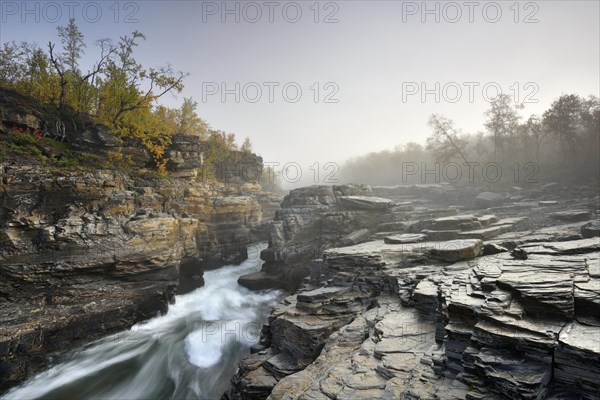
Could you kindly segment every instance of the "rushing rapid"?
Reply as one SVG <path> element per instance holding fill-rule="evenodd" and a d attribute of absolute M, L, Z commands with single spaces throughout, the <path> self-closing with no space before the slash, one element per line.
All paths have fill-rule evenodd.
<path fill-rule="evenodd" d="M 281 293 L 277 291 L 254 292 L 238 285 L 237 280 L 240 275 L 259 270 L 262 263 L 258 255 L 263 246 L 253 246 L 248 249 L 249 258 L 238 266 L 227 266 L 204 273 L 205 286 L 185 295 L 177 296 L 175 304 L 170 307 L 166 315 L 157 317 L 134 326 L 129 330 L 99 340 L 69 354 L 58 364 L 8 392 L 2 399 L 198 399 L 218 399 L 230 387 L 230 379 L 236 372 L 238 362 L 242 356 L 248 353 L 249 347 L 258 342 L 262 325 Z"/>

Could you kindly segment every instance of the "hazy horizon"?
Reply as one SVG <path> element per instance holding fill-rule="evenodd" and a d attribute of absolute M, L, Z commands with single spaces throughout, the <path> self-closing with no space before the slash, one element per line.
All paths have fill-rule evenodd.
<path fill-rule="evenodd" d="M 114 39 L 138 29 L 148 37 L 135 51 L 141 64 L 155 66 L 171 63 L 175 69 L 190 73 L 182 94 L 161 99 L 166 105 L 175 106 L 191 95 L 198 103 L 198 113 L 215 129 L 236 133 L 239 141 L 249 135 L 255 150 L 268 163 L 298 162 L 306 174 L 313 163 L 341 162 L 350 158 L 412 142 L 423 144 L 430 131 L 426 121 L 433 112 L 451 117 L 466 134 L 483 130 L 484 114 L 497 87 L 525 105 L 522 116 L 543 112 L 560 94 L 599 95 L 600 56 L 599 1 L 545 1 L 516 3 L 510 2 L 428 2 L 423 9 L 423 2 L 353 1 L 323 2 L 216 2 L 182 1 L 119 2 L 75 2 L 71 10 L 63 2 L 2 2 L 0 33 L 2 41 L 34 41 L 44 48 L 48 40 L 58 42 L 56 27 L 66 25 L 71 11 L 88 44 L 84 60 L 93 63 L 99 52 L 92 42 L 104 36 Z M 296 103 L 296 89 L 303 91 Z M 423 89 L 431 91 L 422 99 Z M 223 88 L 230 91 L 221 98 Z"/>

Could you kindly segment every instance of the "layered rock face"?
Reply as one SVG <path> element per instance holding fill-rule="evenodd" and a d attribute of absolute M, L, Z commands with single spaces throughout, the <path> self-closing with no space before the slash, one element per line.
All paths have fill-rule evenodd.
<path fill-rule="evenodd" d="M 282 286 L 289 289 L 295 289 L 309 272 L 307 264 L 311 259 L 319 258 L 324 249 L 344 244 L 358 243 L 367 239 L 370 230 L 374 230 L 384 220 L 385 216 L 395 205 L 394 201 L 373 196 L 370 187 L 365 185 L 343 185 L 339 186 L 314 186 L 292 190 L 283 200 L 281 208 L 275 211 L 273 222 L 270 226 L 270 234 L 269 247 L 260 254 L 265 263 L 261 272 L 240 278 L 240 284 L 255 289 Z"/>
<path fill-rule="evenodd" d="M 45 365 L 48 353 L 73 346 L 76 341 L 88 341 L 114 331 L 126 329 L 135 323 L 165 311 L 174 294 L 190 291 L 203 284 L 203 269 L 246 259 L 246 245 L 255 240 L 251 230 L 261 223 L 262 213 L 257 197 L 264 196 L 258 183 L 263 160 L 254 154 L 234 152 L 218 167 L 224 171 L 222 181 L 206 181 L 202 175 L 202 144 L 194 137 L 177 134 L 168 152 L 172 157 L 168 178 L 111 170 L 84 171 L 76 169 L 57 169 L 34 160 L 30 163 L 8 160 L 0 162 L 0 358 L 0 390 L 10 387 Z M 90 127 L 77 140 L 77 146 L 96 147 L 98 153 L 114 150 L 116 145 L 101 127 Z M 3 107 L 2 114 L 2 129 L 18 125 L 43 126 L 42 117 L 32 114 L 27 117 Z M 137 157 L 147 157 L 142 150 L 121 144 L 123 154 L 136 150 Z M 5 130 L 0 135 L 11 134 Z"/>
<path fill-rule="evenodd" d="M 581 235 L 592 223 L 553 218 L 550 214 L 576 202 L 571 199 L 549 204 L 527 200 L 531 222 L 515 216 L 523 214 L 523 201 L 518 200 L 478 212 L 435 218 L 437 208 L 416 207 L 405 213 L 405 228 L 394 232 L 381 232 L 381 239 L 345 247 L 324 250 L 324 260 L 311 263 L 311 275 L 296 294 L 287 298 L 272 314 L 261 343 L 240 365 L 240 371 L 233 381 L 232 399 L 559 399 L 598 399 L 600 393 L 600 237 L 585 238 Z M 598 218 L 597 198 L 581 199 L 578 208 L 588 204 L 585 215 Z M 449 240 L 431 239 L 427 232 L 456 231 L 460 238 Z M 511 226 L 492 233 L 476 232 L 499 223 Z M 540 228 L 534 225 L 549 222 L 551 226 Z M 545 221 L 537 220 L 540 214 L 549 215 Z M 371 232 L 371 239 L 380 234 Z"/>

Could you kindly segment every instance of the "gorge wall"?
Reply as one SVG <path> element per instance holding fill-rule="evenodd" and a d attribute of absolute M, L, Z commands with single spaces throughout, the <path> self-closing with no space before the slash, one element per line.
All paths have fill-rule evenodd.
<path fill-rule="evenodd" d="M 0 390 L 10 387 L 46 365 L 48 354 L 131 326 L 166 310 L 175 293 L 184 293 L 202 285 L 203 270 L 228 263 L 236 263 L 246 259 L 246 244 L 263 239 L 261 203 L 268 205 L 277 200 L 277 196 L 262 192 L 258 180 L 262 171 L 262 158 L 250 153 L 232 152 L 211 171 L 218 180 L 206 180 L 202 168 L 204 144 L 192 136 L 176 135 L 167 150 L 170 159 L 167 176 L 116 169 L 57 168 L 34 157 L 3 157 L 0 166 Z M 153 161 L 139 143 L 115 140 L 103 126 L 84 126 L 64 140 L 76 148 L 103 154 L 117 151 L 142 166 Z M 3 96 L 1 104 L 0 139 L 9 138 L 14 127 L 37 129 L 53 124 L 39 108 L 25 107 L 9 96 Z"/>

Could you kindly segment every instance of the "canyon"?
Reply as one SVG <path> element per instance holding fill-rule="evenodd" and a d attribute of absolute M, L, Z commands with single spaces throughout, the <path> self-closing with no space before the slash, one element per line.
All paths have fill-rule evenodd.
<path fill-rule="evenodd" d="M 504 183 L 491 187 L 433 184 L 375 187 L 362 184 L 318 185 L 295 189 L 284 196 L 263 191 L 259 182 L 263 167 L 262 157 L 249 152 L 231 151 L 207 173 L 204 162 L 207 146 L 196 137 L 177 133 L 166 149 L 169 159 L 166 176 L 115 168 L 59 168 L 32 160 L 9 158 L 0 161 L 0 391 L 6 391 L 52 365 L 55 356 L 149 320 L 169 312 L 177 298 L 204 286 L 204 272 L 229 265 L 223 274 L 236 296 L 266 296 L 262 304 L 271 304 L 281 289 L 288 293 L 274 307 L 250 351 L 244 354 L 229 386 L 222 399 L 531 399 L 600 398 L 600 199 L 596 187 L 540 182 L 519 186 Z M 141 166 L 151 163 L 153 158 L 134 141 L 117 141 L 101 125 L 90 125 L 66 140 L 76 149 L 107 155 L 117 152 Z M 14 127 L 42 128 L 45 122 L 39 112 L 4 101 L 0 116 L 0 135 L 8 136 Z M 232 267 L 249 258 L 247 246 L 266 241 L 258 262 L 243 268 L 238 279 Z"/>
<path fill-rule="evenodd" d="M 262 168 L 262 158 L 251 153 L 232 152 L 209 171 L 219 179 L 208 180 L 203 176 L 202 159 L 205 145 L 195 136 L 175 135 L 167 150 L 170 157 L 167 177 L 111 168 L 89 170 L 48 166 L 38 160 L 4 159 L 0 163 L 0 327 L 0 390 L 5 390 L 46 367 L 50 355 L 125 329 L 137 323 L 166 312 L 175 295 L 189 292 L 203 285 L 203 271 L 247 259 L 247 245 L 265 240 L 266 229 L 262 221 L 268 221 L 280 198 L 277 194 L 263 192 L 258 182 Z M 153 158 L 137 143 L 118 141 L 101 125 L 92 125 L 67 140 L 80 152 L 91 151 L 100 154 L 119 153 L 141 165 L 149 164 Z M 40 129 L 46 123 L 41 109 L 24 107 L 11 93 L 3 92 L 0 120 L 0 134 L 9 136 L 14 127 Z"/>

